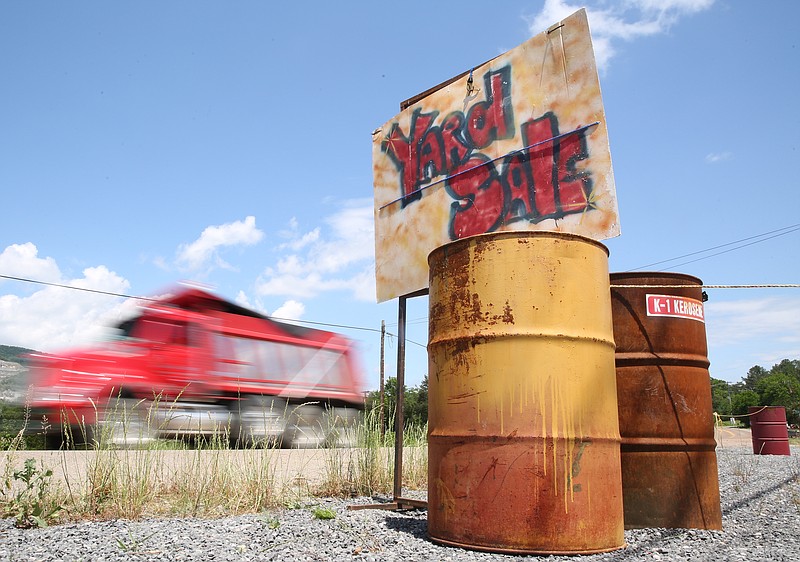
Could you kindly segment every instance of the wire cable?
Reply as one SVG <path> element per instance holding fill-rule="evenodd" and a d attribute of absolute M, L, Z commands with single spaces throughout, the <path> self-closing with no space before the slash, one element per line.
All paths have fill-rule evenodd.
<path fill-rule="evenodd" d="M 678 267 L 713 257 L 795 232 L 800 231 L 800 223 L 726 243 L 661 261 L 651 263 L 625 271 L 631 272 L 701 254 L 722 248 L 728 249 L 671 266 Z M 155 302 L 161 300 L 153 298 L 87 288 L 0 274 L 0 278 L 5 279 L 60 288 L 76 290 L 109 296 Z M 274 317 L 269 317 L 275 320 L 303 324 L 380 333 L 380 329 L 358 326 Z M 800 288 L 800 285 L 790 284 L 767 284 L 763 285 L 702 285 L 703 288 L 723 289 L 764 288 Z M 641 286 L 637 288 L 672 288 L 668 285 Z M 413 340 L 405 339 L 410 343 L 426 349 L 426 346 Z M 411 320 L 410 324 L 422 323 L 423 317 Z M 625 286 L 612 285 L 613 288 Z M 387 332 L 390 336 L 397 337 L 396 333 L 391 335 Z M 727 247 L 741 244 L 732 248 Z"/>
<path fill-rule="evenodd" d="M 19 277 L 0 274 L 0 278 L 17 281 L 35 284 L 60 288 L 76 290 L 109 296 L 155 302 L 162 300 L 154 298 L 133 295 L 80 287 Z M 380 333 L 380 329 L 348 325 L 282 318 L 269 316 L 272 320 L 322 326 L 331 327 L 342 329 L 359 330 Z M 407 339 L 406 341 L 426 349 L 426 346 L 412 340 Z M 397 337 L 395 333 L 390 335 Z"/>
<path fill-rule="evenodd" d="M 160 300 L 157 299 L 132 295 L 99 290 L 62 284 L 42 281 L 6 275 L 0 274 L 0 278 L 19 281 L 29 283 L 55 287 L 76 290 L 105 295 L 117 297 L 144 300 L 154 302 Z"/>
<path fill-rule="evenodd" d="M 799 227 L 792 230 L 778 234 L 752 242 L 745 244 L 706 256 L 692 260 L 686 261 L 671 267 L 680 267 L 692 263 L 736 250 L 756 244 L 774 238 L 795 232 L 800 230 L 800 227 Z"/>
<path fill-rule="evenodd" d="M 785 227 L 764 233 L 748 237 L 702 250 L 693 252 L 672 258 L 655 262 L 631 269 L 626 270 L 630 272 L 635 271 L 669 262 L 674 261 L 726 247 L 773 234 L 776 236 L 770 236 L 766 238 L 728 250 L 683 263 L 672 267 L 677 267 L 703 259 L 731 251 L 787 234 L 800 230 L 800 223 Z"/>

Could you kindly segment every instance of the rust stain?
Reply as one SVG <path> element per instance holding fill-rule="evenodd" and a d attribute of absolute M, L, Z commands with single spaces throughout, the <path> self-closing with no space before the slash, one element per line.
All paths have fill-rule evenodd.
<path fill-rule="evenodd" d="M 571 472 L 571 476 L 574 480 L 580 473 L 581 469 L 581 459 L 585 450 L 587 446 L 591 444 L 591 439 L 581 439 L 575 446 L 573 450 L 573 459 Z"/>
<path fill-rule="evenodd" d="M 434 482 L 439 500 L 437 507 L 438 511 L 443 514 L 445 522 L 447 521 L 448 517 L 454 513 L 455 509 L 455 499 L 452 493 L 442 478 L 436 478 Z"/>
<path fill-rule="evenodd" d="M 514 324 L 514 319 L 513 312 L 511 308 L 508 300 L 507 299 L 504 308 L 504 313 L 502 319 L 506 324 Z"/>
<path fill-rule="evenodd" d="M 471 303 L 471 317 L 469 320 L 475 323 L 480 323 L 484 319 L 484 315 L 482 311 L 482 307 L 481 303 L 480 294 L 476 293 L 473 293 Z"/>
<path fill-rule="evenodd" d="M 475 396 L 477 396 L 486 392 L 483 390 L 475 392 L 460 393 L 462 394 L 452 395 L 449 400 L 458 399 L 463 399 Z"/>
<path fill-rule="evenodd" d="M 492 473 L 492 480 L 496 480 L 496 467 L 497 469 L 499 459 L 496 457 L 494 457 L 491 462 L 491 463 L 487 469 L 478 485 L 480 486 L 486 479 L 490 472 Z"/>

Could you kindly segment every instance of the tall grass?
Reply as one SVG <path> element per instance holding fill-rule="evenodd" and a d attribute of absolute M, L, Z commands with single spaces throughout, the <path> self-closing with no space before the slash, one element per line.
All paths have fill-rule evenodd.
<path fill-rule="evenodd" d="M 358 446 L 350 449 L 328 449 L 325 455 L 325 472 L 323 481 L 318 488 L 319 495 L 340 496 L 350 496 L 384 494 L 392 492 L 394 483 L 395 433 L 392 427 L 382 436 L 378 411 L 376 409 L 366 413 L 362 422 L 358 427 Z M 413 425 L 403 429 L 403 469 L 402 482 L 405 488 L 423 489 L 427 487 L 427 426 L 417 426 Z"/>
<path fill-rule="evenodd" d="M 80 428 L 82 436 L 69 435 L 70 428 L 64 428 L 66 442 L 85 441 L 90 443 L 86 450 L 60 450 L 40 453 L 42 470 L 53 470 L 55 475 L 46 490 L 48 504 L 61 506 L 54 519 L 59 521 L 88 519 L 137 518 L 148 516 L 193 516 L 210 517 L 260 512 L 266 509 L 296 504 L 311 496 L 350 496 L 389 493 L 393 488 L 394 434 L 390 430 L 382 439 L 376 412 L 368 412 L 355 427 L 358 447 L 307 451 L 277 449 L 273 442 L 243 449 L 232 449 L 227 428 L 203 442 L 151 438 L 154 432 L 140 430 L 126 413 L 112 423 L 99 428 Z M 408 488 L 425 488 L 427 481 L 426 427 L 409 427 L 405 432 L 403 483 Z M 8 483 L 13 480 L 12 476 L 33 453 L 23 449 L 22 432 L 0 452 L 0 473 Z M 14 512 L 13 485 L 0 491 L 0 514 Z M 139 442 L 120 447 L 118 431 L 130 431 L 142 438 Z M 153 416 L 147 414 L 146 423 L 153 423 Z"/>

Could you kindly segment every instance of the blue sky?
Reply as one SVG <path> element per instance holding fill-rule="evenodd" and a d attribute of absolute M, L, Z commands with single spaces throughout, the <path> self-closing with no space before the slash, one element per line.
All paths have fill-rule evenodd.
<path fill-rule="evenodd" d="M 0 4 L 0 274 L 139 296 L 161 295 L 182 279 L 203 284 L 222 296 L 276 317 L 360 328 L 334 328 L 358 341 L 370 388 L 377 388 L 381 319 L 396 334 L 397 301 L 375 304 L 372 202 L 371 132 L 399 113 L 399 102 L 512 48 L 582 6 L 560 1 L 501 1 L 491 4 L 410 1 L 403 3 L 121 2 L 8 2 Z M 800 62 L 797 28 L 800 4 L 792 1 L 736 2 L 729 0 L 630 0 L 622 2 L 587 1 L 605 107 L 623 235 L 609 241 L 611 271 L 645 268 L 694 274 L 708 284 L 786 284 L 799 283 L 797 189 Z M 710 289 L 706 310 L 712 376 L 736 382 L 752 367 L 800 357 L 800 292 L 796 289 Z M 103 325 L 121 318 L 131 305 L 123 299 L 0 278 L 0 343 L 50 351 L 90 341 Z M 409 300 L 408 384 L 417 385 L 426 371 L 427 299 Z M 396 340 L 387 340 L 387 375 L 394 375 Z"/>

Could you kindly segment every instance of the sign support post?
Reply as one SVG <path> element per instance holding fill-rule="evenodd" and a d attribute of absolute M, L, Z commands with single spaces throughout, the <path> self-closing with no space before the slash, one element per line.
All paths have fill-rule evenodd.
<path fill-rule="evenodd" d="M 404 421 L 403 413 L 404 397 L 405 362 L 407 310 L 406 300 L 410 298 L 427 295 L 428 288 L 406 295 L 400 296 L 398 300 L 398 332 L 397 375 L 397 393 L 395 409 L 395 447 L 393 493 L 392 501 L 388 503 L 349 506 L 350 510 L 369 509 L 399 510 L 418 509 L 427 509 L 427 501 L 401 497 L 402 491 L 403 445 Z"/>

